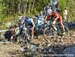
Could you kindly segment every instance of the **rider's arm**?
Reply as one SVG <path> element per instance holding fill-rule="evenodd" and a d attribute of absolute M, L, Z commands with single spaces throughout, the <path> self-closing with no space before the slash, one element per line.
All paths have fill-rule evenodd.
<path fill-rule="evenodd" d="M 33 18 L 31 21 L 33 25 L 34 28 L 35 26 L 35 22 L 34 24 Z"/>
<path fill-rule="evenodd" d="M 56 14 L 56 18 L 54 19 L 53 23 L 54 25 L 59 17 L 58 14 Z"/>
<path fill-rule="evenodd" d="M 47 20 L 47 16 L 45 16 L 44 20 L 45 24 Z"/>
<path fill-rule="evenodd" d="M 59 17 L 59 15 L 57 13 L 56 15 L 55 22 Z"/>
<path fill-rule="evenodd" d="M 44 17 L 44 21 L 46 24 L 48 14 L 47 13 L 46 11 Z"/>

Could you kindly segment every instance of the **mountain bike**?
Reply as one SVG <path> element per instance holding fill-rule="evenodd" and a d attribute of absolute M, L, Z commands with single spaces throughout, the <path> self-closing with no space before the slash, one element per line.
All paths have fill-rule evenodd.
<path fill-rule="evenodd" d="M 31 41 L 31 38 L 29 33 L 28 32 L 27 28 L 23 28 L 22 32 L 20 32 L 22 33 L 18 35 L 17 40 L 18 38 L 18 43 L 19 43 L 23 44 L 27 42 L 27 43 Z"/>
<path fill-rule="evenodd" d="M 37 36 L 42 35 L 43 35 L 44 28 L 48 25 L 47 24 L 43 24 L 39 26 L 35 25 L 34 32 L 35 30 L 35 36 L 39 37 Z"/>
<path fill-rule="evenodd" d="M 48 26 L 45 28 L 43 33 L 45 38 L 49 38 L 59 36 L 65 36 L 69 37 L 70 35 L 68 27 L 64 24 L 65 34 L 66 35 L 62 35 L 63 31 L 60 27 L 59 23 L 56 24 L 57 31 L 56 32 L 52 25 L 52 23 L 53 22 L 49 21 L 47 22 Z"/>

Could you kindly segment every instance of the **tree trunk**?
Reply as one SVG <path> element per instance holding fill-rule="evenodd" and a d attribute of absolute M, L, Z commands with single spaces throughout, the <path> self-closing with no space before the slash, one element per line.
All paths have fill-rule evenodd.
<path fill-rule="evenodd" d="M 20 6 L 20 2 L 18 5 L 18 13 L 20 14 L 21 13 Z"/>
<path fill-rule="evenodd" d="M 34 8 L 35 0 L 33 0 L 32 8 L 31 10 L 33 13 Z"/>
<path fill-rule="evenodd" d="M 31 3 L 29 3 L 29 7 L 28 12 L 30 16 L 31 13 L 30 11 L 31 7 Z"/>

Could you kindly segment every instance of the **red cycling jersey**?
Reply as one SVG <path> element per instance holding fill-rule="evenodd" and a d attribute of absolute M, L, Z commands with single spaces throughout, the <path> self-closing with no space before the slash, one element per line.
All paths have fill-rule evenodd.
<path fill-rule="evenodd" d="M 48 21 L 50 18 L 50 17 L 55 18 L 59 18 L 56 20 L 59 20 L 57 21 L 61 23 L 62 21 L 62 16 L 61 16 L 56 12 L 52 12 L 52 14 L 47 16 Z"/>

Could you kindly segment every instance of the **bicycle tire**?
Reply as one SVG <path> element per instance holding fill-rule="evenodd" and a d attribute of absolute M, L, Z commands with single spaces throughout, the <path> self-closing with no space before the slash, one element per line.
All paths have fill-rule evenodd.
<path fill-rule="evenodd" d="M 43 32 L 44 37 L 46 38 L 50 38 L 54 36 L 54 29 L 49 27 L 46 27 Z"/>
<path fill-rule="evenodd" d="M 59 27 L 57 27 L 58 33 L 58 35 L 62 36 L 65 36 L 70 37 L 69 28 L 66 26 L 64 26 L 65 32 L 64 30 L 65 34 L 63 35 L 62 32 L 63 34 L 63 30 Z"/>

